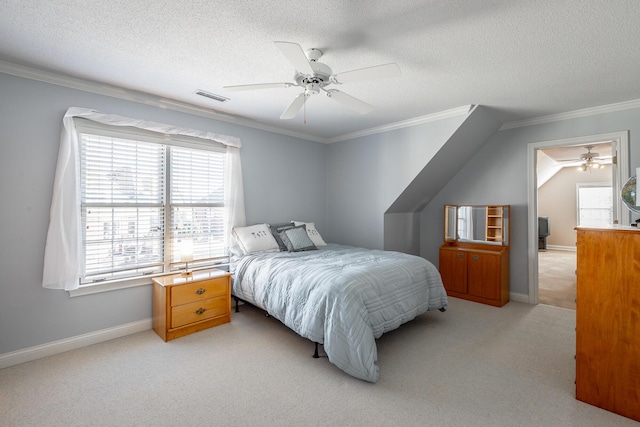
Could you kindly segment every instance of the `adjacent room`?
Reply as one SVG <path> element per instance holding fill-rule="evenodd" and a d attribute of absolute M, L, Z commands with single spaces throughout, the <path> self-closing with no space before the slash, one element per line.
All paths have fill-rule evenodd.
<path fill-rule="evenodd" d="M 640 246 L 640 199 L 636 199 L 636 177 L 640 171 L 639 3 L 634 0 L 351 1 L 180 1 L 44 2 L 0 1 L 0 251 L 0 426 L 179 425 L 413 425 L 417 426 L 586 425 L 637 426 L 640 421 Z"/>

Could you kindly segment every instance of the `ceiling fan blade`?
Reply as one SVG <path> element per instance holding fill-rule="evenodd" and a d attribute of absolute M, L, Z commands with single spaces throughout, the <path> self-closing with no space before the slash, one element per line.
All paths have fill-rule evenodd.
<path fill-rule="evenodd" d="M 223 86 L 223 89 L 230 91 L 236 91 L 253 90 L 262 89 L 281 88 L 285 88 L 295 85 L 292 83 L 265 83 L 263 84 L 253 84 L 241 85 Z"/>
<path fill-rule="evenodd" d="M 333 76 L 334 80 L 338 83 L 347 83 L 357 81 L 370 80 L 388 78 L 401 76 L 401 71 L 398 65 L 394 63 L 379 65 L 345 72 L 339 73 Z"/>
<path fill-rule="evenodd" d="M 275 43 L 284 55 L 294 67 L 297 72 L 308 75 L 312 75 L 315 73 L 308 60 L 301 46 L 295 43 L 280 41 L 276 41 Z"/>
<path fill-rule="evenodd" d="M 366 114 L 372 111 L 374 107 L 358 99 L 343 92 L 334 89 L 327 91 L 327 96 L 361 114 Z"/>
<path fill-rule="evenodd" d="M 304 104 L 306 100 L 306 96 L 304 92 L 296 97 L 282 114 L 279 119 L 291 119 L 295 117 L 298 112 Z"/>

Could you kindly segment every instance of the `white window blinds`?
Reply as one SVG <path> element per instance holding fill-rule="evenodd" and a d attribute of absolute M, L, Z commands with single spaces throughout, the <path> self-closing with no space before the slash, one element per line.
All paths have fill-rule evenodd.
<path fill-rule="evenodd" d="M 189 239 L 192 250 L 192 259 L 195 266 L 202 262 L 218 259 L 225 256 L 225 192 L 225 153 L 214 151 L 204 151 L 178 147 L 171 147 L 170 156 L 171 161 L 170 176 L 170 217 L 171 259 L 172 267 L 181 260 L 181 241 Z"/>
<path fill-rule="evenodd" d="M 164 145 L 88 134 L 80 134 L 81 192 L 81 218 L 84 231 L 83 236 L 85 275 L 84 280 L 89 282 L 143 274 L 162 272 L 164 264 L 165 190 L 165 149 Z"/>
<path fill-rule="evenodd" d="M 226 151 L 217 147 L 207 150 L 137 140 L 134 132 L 131 138 L 119 138 L 117 133 L 84 127 L 79 133 L 82 238 L 85 270 L 82 279 L 84 284 L 180 269 L 185 267 L 184 241 L 188 241 L 190 266 L 208 265 L 225 259 L 225 203 Z"/>

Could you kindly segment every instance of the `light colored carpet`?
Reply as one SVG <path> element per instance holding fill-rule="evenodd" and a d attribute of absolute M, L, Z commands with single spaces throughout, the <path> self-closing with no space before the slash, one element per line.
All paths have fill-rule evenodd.
<path fill-rule="evenodd" d="M 545 252 L 538 252 L 539 276 L 538 280 L 539 296 L 539 303 L 576 310 L 576 252 L 556 250 L 549 250 Z"/>
<path fill-rule="evenodd" d="M 560 308 L 511 302 L 499 308 L 452 298 L 447 313 L 429 312 L 378 340 L 380 379 L 375 385 L 347 376 L 324 358 L 312 359 L 313 345 L 255 308 L 244 306 L 241 313 L 233 313 L 233 322 L 165 343 L 151 330 L 0 370 L 0 426 L 302 426 L 639 426 L 636 422 L 574 399 L 575 311 Z"/>

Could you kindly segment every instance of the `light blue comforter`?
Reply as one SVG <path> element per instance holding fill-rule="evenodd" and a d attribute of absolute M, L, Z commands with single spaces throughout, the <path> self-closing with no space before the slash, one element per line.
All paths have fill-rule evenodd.
<path fill-rule="evenodd" d="M 426 312 L 447 307 L 447 297 L 438 271 L 429 261 L 416 256 L 395 252 L 357 248 L 333 244 L 329 244 L 314 251 L 300 252 L 275 252 L 244 255 L 235 264 L 233 294 L 263 309 L 302 336 L 322 344 L 330 362 L 354 377 L 373 382 L 378 381 L 377 351 L 375 339 Z"/>

